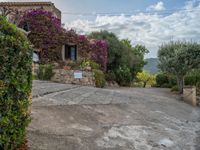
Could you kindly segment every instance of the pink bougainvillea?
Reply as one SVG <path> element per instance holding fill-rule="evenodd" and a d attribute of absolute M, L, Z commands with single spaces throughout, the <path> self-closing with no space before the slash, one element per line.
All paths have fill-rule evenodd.
<path fill-rule="evenodd" d="M 102 70 L 106 71 L 107 67 L 108 57 L 108 46 L 107 41 L 103 40 L 89 39 L 84 35 L 79 35 L 79 43 L 78 41 L 79 52 L 83 57 L 88 58 L 93 60 L 97 63 L 101 65 Z"/>
<path fill-rule="evenodd" d="M 101 65 L 102 69 L 102 70 L 106 71 L 108 58 L 108 45 L 106 41 L 102 40 L 88 39 L 87 36 L 78 34 L 73 30 L 66 30 L 61 27 L 61 23 L 60 19 L 56 18 L 51 12 L 41 9 L 37 9 L 35 10 L 31 10 L 25 13 L 20 22 L 19 27 L 29 29 L 27 30 L 31 31 L 28 37 L 36 49 L 38 49 L 41 57 L 41 61 L 45 63 L 62 60 L 61 55 L 62 57 L 61 53 L 62 45 L 73 44 L 77 45 L 78 49 L 78 53 L 81 58 L 90 59 L 94 60 L 97 63 Z"/>
<path fill-rule="evenodd" d="M 37 9 L 35 10 L 31 10 L 26 12 L 22 18 L 20 24 L 19 22 L 19 27 L 23 28 L 28 31 L 31 31 L 28 37 L 31 42 L 34 46 L 35 47 L 33 48 L 38 49 L 39 53 L 40 51 L 41 61 L 46 62 L 53 61 L 59 59 L 61 59 L 61 54 L 56 52 L 60 49 L 62 43 L 62 39 L 64 35 L 64 31 L 61 26 L 61 22 L 60 19 L 56 18 L 51 12 L 41 9 Z"/>
<path fill-rule="evenodd" d="M 92 58 L 96 63 L 100 64 L 103 70 L 106 71 L 107 67 L 108 59 L 108 46 L 107 41 L 103 40 L 94 40 L 91 46 L 92 46 Z"/>

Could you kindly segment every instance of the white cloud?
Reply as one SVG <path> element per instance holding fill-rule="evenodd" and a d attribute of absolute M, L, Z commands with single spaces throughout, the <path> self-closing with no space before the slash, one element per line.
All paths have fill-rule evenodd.
<path fill-rule="evenodd" d="M 156 11 L 160 11 L 165 10 L 164 3 L 161 1 L 153 5 L 150 5 L 147 9 L 147 11 L 152 11 L 150 10 Z"/>
<path fill-rule="evenodd" d="M 166 16 L 155 14 L 154 15 L 150 14 L 141 13 L 136 15 L 128 16 L 120 15 L 122 16 L 99 16 L 93 21 L 83 20 L 79 19 L 72 22 L 66 23 L 66 28 L 71 28 L 75 29 L 79 33 L 83 33 L 87 34 L 93 31 L 107 30 L 116 34 L 120 38 L 127 38 L 131 40 L 133 45 L 142 44 L 146 46 L 150 51 L 149 57 L 156 57 L 158 48 L 161 44 L 167 42 L 171 40 L 192 40 L 200 42 L 200 16 L 199 18 L 200 10 L 200 3 L 198 5 L 191 7 L 192 11 L 188 11 L 182 10 L 178 11 Z"/>

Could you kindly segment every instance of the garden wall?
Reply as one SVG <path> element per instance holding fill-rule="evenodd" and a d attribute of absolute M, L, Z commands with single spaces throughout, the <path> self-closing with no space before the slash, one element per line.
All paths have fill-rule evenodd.
<path fill-rule="evenodd" d="M 32 63 L 32 74 L 35 76 L 37 76 L 39 71 L 39 64 L 35 63 Z"/>
<path fill-rule="evenodd" d="M 184 87 L 183 92 L 184 101 L 188 103 L 193 105 L 194 106 L 198 105 L 197 104 L 196 88 L 197 87 Z"/>
<path fill-rule="evenodd" d="M 69 84 L 73 84 L 87 86 L 95 86 L 95 82 L 94 73 L 90 71 L 82 71 L 82 79 L 75 79 L 74 74 L 74 73 L 78 71 L 72 70 L 56 69 L 54 69 L 53 72 L 54 72 L 54 76 L 52 77 L 51 81 L 61 83 Z"/>

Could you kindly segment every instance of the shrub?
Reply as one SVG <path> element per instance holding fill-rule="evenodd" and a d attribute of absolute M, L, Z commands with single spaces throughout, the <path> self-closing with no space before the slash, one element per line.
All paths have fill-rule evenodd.
<path fill-rule="evenodd" d="M 24 143 L 25 139 L 25 130 L 28 125 L 30 121 L 30 115 L 28 111 L 30 103 L 30 98 L 32 83 L 32 50 L 27 39 L 25 35 L 18 30 L 15 26 L 7 22 L 5 18 L 0 17 L 0 63 L 1 61 L 0 70 L 0 84 L 1 82 L 0 89 L 0 150 L 14 150 Z"/>
<path fill-rule="evenodd" d="M 200 84 L 200 76 L 190 75 L 191 76 L 186 76 L 185 79 L 185 85 L 190 85 L 197 86 L 198 84 L 199 82 Z"/>
<path fill-rule="evenodd" d="M 169 83 L 168 76 L 165 74 L 158 74 L 156 77 L 156 82 L 159 87 L 161 87 L 165 84 L 168 84 Z"/>
<path fill-rule="evenodd" d="M 169 78 L 169 83 L 172 88 L 174 86 L 177 85 L 177 80 L 176 76 L 170 75 Z"/>
<path fill-rule="evenodd" d="M 83 60 L 80 66 L 81 69 L 85 69 L 87 67 L 91 67 L 91 69 L 93 69 L 100 70 L 101 68 L 101 66 L 92 60 Z"/>
<path fill-rule="evenodd" d="M 105 76 L 106 76 L 106 81 L 116 81 L 116 77 L 114 72 L 112 71 L 108 71 L 110 72 L 107 72 Z"/>
<path fill-rule="evenodd" d="M 178 92 L 179 90 L 178 86 L 176 86 L 178 85 L 174 86 L 171 88 L 171 92 Z"/>
<path fill-rule="evenodd" d="M 40 65 L 39 68 L 38 78 L 41 80 L 50 80 L 51 78 L 54 74 L 53 75 L 53 70 L 52 65 Z"/>
<path fill-rule="evenodd" d="M 156 82 L 155 80 L 155 76 L 149 73 L 149 72 L 144 71 L 137 74 L 137 80 L 142 83 L 143 83 L 143 84 L 144 89 L 147 85 L 154 86 Z"/>
<path fill-rule="evenodd" d="M 88 60 L 83 60 L 81 63 L 80 67 L 82 68 L 80 69 L 83 69 L 87 67 L 90 67 L 90 61 Z"/>
<path fill-rule="evenodd" d="M 32 75 L 32 80 L 38 80 L 38 76 L 36 75 Z"/>
<path fill-rule="evenodd" d="M 156 77 L 156 81 L 157 87 L 166 88 L 170 88 L 176 85 L 177 84 L 176 77 L 174 76 L 162 73 L 158 74 Z"/>
<path fill-rule="evenodd" d="M 130 85 L 133 78 L 132 77 L 131 70 L 126 66 L 121 66 L 123 67 L 119 67 L 115 72 L 116 77 L 116 81 L 117 81 L 119 85 L 124 86 L 129 86 Z"/>
<path fill-rule="evenodd" d="M 106 82 L 104 73 L 102 72 L 104 71 L 94 69 L 93 71 L 95 75 L 95 83 L 96 87 L 102 88 L 105 87 Z"/>
<path fill-rule="evenodd" d="M 172 85 L 168 83 L 165 83 L 160 86 L 158 87 L 165 88 L 172 88 Z"/>
<path fill-rule="evenodd" d="M 92 69 L 97 69 L 97 70 L 101 69 L 101 66 L 95 62 L 94 61 L 90 61 L 90 65 Z"/>

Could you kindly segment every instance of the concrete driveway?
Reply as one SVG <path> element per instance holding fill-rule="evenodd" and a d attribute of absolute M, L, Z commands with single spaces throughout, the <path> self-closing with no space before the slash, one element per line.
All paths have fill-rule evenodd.
<path fill-rule="evenodd" d="M 28 129 L 28 133 L 27 134 L 31 150 L 196 150 L 200 150 L 200 109 L 191 106 L 179 100 L 178 96 L 170 93 L 168 89 L 149 89 L 131 88 L 109 89 L 100 89 L 89 87 L 85 87 L 73 85 L 68 85 L 39 81 L 34 81 L 33 90 L 34 100 L 33 98 L 32 115 L 33 119 Z"/>

